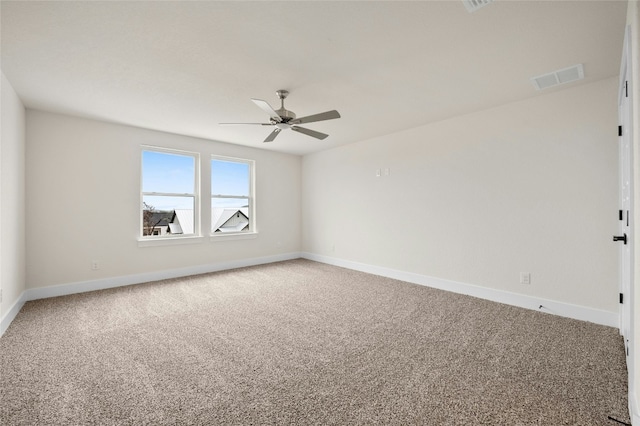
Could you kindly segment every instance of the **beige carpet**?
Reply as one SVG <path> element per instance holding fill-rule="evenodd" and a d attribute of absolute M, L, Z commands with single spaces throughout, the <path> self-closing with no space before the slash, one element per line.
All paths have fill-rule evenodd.
<path fill-rule="evenodd" d="M 0 425 L 92 424 L 101 425 L 229 424 L 336 425 L 378 424 L 417 425 L 615 425 L 608 416 L 628 422 L 625 359 L 621 337 L 615 329 L 526 310 L 304 260 L 293 261 L 50 299 L 28 302 L 0 340 Z"/>

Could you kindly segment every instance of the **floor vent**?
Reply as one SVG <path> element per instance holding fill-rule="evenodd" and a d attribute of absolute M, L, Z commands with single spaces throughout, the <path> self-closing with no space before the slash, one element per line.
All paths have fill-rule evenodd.
<path fill-rule="evenodd" d="M 469 13 L 475 12 L 477 10 L 487 5 L 493 1 L 494 0 L 462 0 L 463 3 Z"/>
<path fill-rule="evenodd" d="M 584 71 L 582 63 L 573 66 L 535 77 L 530 79 L 532 83 L 537 90 L 543 90 L 552 87 L 576 81 L 580 80 L 584 78 Z"/>

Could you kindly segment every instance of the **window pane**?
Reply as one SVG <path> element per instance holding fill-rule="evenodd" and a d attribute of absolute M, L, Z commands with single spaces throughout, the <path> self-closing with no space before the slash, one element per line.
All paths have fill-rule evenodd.
<path fill-rule="evenodd" d="M 212 232 L 216 233 L 225 232 L 241 232 L 250 230 L 250 211 L 248 198 L 218 198 L 214 197 L 212 200 Z"/>
<path fill-rule="evenodd" d="M 152 151 L 142 151 L 142 192 L 154 192 L 188 194 L 194 194 L 195 168 L 195 158 L 191 156 L 174 154 Z"/>
<path fill-rule="evenodd" d="M 177 235 L 194 234 L 194 197 L 149 196 L 144 196 L 142 209 L 143 221 L 143 236 L 157 235 L 161 236 L 168 235 Z"/>
<path fill-rule="evenodd" d="M 240 162 L 217 160 L 211 160 L 211 190 L 213 195 L 221 195 L 250 196 L 250 166 L 248 163 Z"/>

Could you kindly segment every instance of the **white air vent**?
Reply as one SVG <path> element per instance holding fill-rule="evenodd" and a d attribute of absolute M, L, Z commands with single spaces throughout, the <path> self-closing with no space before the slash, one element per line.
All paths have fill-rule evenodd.
<path fill-rule="evenodd" d="M 530 79 L 532 83 L 537 90 L 543 90 L 551 87 L 568 83 L 580 80 L 584 78 L 584 71 L 582 63 L 573 66 L 535 77 Z"/>
<path fill-rule="evenodd" d="M 487 5 L 493 1 L 494 0 L 462 0 L 463 3 L 467 10 L 471 13 Z"/>

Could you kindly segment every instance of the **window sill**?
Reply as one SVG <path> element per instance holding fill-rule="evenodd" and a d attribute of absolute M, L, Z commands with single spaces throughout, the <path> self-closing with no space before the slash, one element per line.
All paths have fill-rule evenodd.
<path fill-rule="evenodd" d="M 223 233 L 213 234 L 210 235 L 210 242 L 217 242 L 237 240 L 255 239 L 258 235 L 258 232 L 246 232 L 242 233 L 229 233 L 221 234 Z"/>
<path fill-rule="evenodd" d="M 200 236 L 188 236 L 184 237 L 167 237 L 138 239 L 138 247 L 168 246 L 173 245 L 198 244 L 204 242 L 204 237 Z"/>

